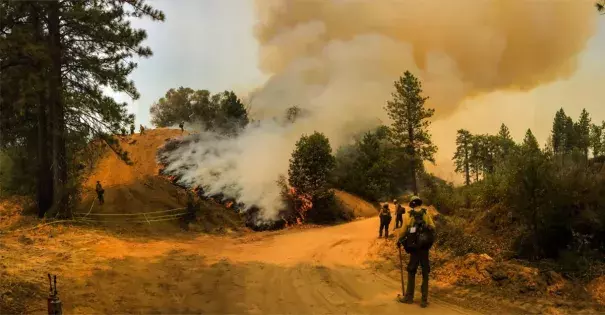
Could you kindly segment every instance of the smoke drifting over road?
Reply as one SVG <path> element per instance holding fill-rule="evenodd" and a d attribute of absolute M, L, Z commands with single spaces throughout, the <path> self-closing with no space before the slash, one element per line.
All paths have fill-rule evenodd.
<path fill-rule="evenodd" d="M 288 159 L 296 141 L 303 132 L 322 131 L 329 137 L 333 148 L 348 141 L 351 135 L 387 121 L 384 106 L 391 95 L 393 82 L 408 69 L 422 80 L 426 96 L 430 97 L 427 105 L 436 109 L 435 119 L 445 119 L 457 110 L 462 100 L 479 94 L 511 89 L 526 90 L 570 76 L 576 70 L 578 55 L 596 30 L 596 16 L 592 1 L 461 0 L 455 1 L 427 0 L 420 1 L 368 0 L 256 0 L 258 23 L 255 31 L 260 47 L 260 69 L 271 76 L 267 83 L 250 94 L 249 99 L 255 118 L 261 120 L 258 125 L 248 127 L 239 138 L 198 142 L 199 146 L 221 147 L 215 158 L 199 157 L 200 167 L 208 171 L 193 173 L 191 178 L 201 178 L 199 174 L 221 170 L 212 182 L 203 182 L 211 188 L 235 187 L 238 197 L 267 208 L 266 218 L 272 218 L 279 207 L 276 183 L 277 175 L 287 173 Z M 270 118 L 282 116 L 287 108 L 295 105 L 308 110 L 310 115 L 292 125 L 277 124 Z M 494 119 L 489 117 L 476 117 L 472 119 Z"/>

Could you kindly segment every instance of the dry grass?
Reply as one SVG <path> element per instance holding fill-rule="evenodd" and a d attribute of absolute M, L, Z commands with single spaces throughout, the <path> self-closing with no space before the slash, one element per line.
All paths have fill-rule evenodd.
<path fill-rule="evenodd" d="M 339 190 L 334 191 L 337 202 L 345 209 L 352 211 L 355 217 L 362 218 L 366 218 L 375 216 L 378 214 L 378 210 L 375 206 L 359 197 L 349 193 Z"/>

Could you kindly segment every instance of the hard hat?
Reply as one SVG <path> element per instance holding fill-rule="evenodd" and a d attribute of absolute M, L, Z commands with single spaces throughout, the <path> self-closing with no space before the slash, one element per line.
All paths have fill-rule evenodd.
<path fill-rule="evenodd" d="M 396 198 L 395 200 L 394 198 L 393 203 L 397 203 L 398 202 Z"/>
<path fill-rule="evenodd" d="M 410 200 L 410 205 L 411 207 L 415 206 L 419 206 L 422 205 L 423 202 L 422 201 L 418 196 L 412 196 Z"/>

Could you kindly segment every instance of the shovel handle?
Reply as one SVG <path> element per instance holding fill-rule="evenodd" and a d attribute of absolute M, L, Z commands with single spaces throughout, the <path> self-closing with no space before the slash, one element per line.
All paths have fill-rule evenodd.
<path fill-rule="evenodd" d="M 402 255 L 401 246 L 399 246 L 398 249 L 399 250 L 400 266 L 401 285 L 402 291 L 402 298 L 406 297 L 405 296 L 405 290 L 403 272 L 403 259 Z"/>

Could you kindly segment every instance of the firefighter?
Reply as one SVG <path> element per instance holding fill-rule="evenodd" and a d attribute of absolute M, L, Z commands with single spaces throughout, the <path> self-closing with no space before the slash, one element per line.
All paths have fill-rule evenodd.
<path fill-rule="evenodd" d="M 132 124 L 130 126 L 130 134 L 133 135 L 134 135 L 135 131 L 135 126 L 136 125 Z"/>
<path fill-rule="evenodd" d="M 379 238 L 382 238 L 383 231 L 384 229 L 385 238 L 388 238 L 388 229 L 392 218 L 391 215 L 388 205 L 386 202 L 383 206 L 381 211 L 379 215 L 380 221 Z"/>
<path fill-rule="evenodd" d="M 179 123 L 179 127 L 181 130 L 183 134 L 184 131 L 184 121 L 183 121 Z"/>
<path fill-rule="evenodd" d="M 195 221 L 195 214 L 196 208 L 195 210 L 194 196 L 189 190 L 187 193 L 187 208 L 186 206 L 187 211 L 182 220 L 183 226 L 181 227 L 185 230 L 189 230 L 189 223 L 191 223 Z"/>
<path fill-rule="evenodd" d="M 409 263 L 407 267 L 408 275 L 408 279 L 407 288 L 403 303 L 412 304 L 414 295 L 415 283 L 415 278 L 418 267 L 420 266 L 422 270 L 422 283 L 421 288 L 422 298 L 420 306 L 424 308 L 428 306 L 428 287 L 430 267 L 429 255 L 429 251 L 434 241 L 435 225 L 431 216 L 425 208 L 420 208 L 422 204 L 422 200 L 417 196 L 413 196 L 409 204 L 410 209 L 404 219 L 404 222 L 399 239 L 397 243 L 398 247 L 403 246 L 410 255 Z"/>
<path fill-rule="evenodd" d="M 140 134 L 143 135 L 145 130 L 144 126 L 141 124 L 140 125 Z"/>
<path fill-rule="evenodd" d="M 393 201 L 396 211 L 396 221 L 395 228 L 400 228 L 403 224 L 403 217 L 405 213 L 405 208 L 399 204 L 399 202 L 395 199 Z"/>
<path fill-rule="evenodd" d="M 104 204 L 104 190 L 100 182 L 101 181 L 97 181 L 96 185 L 96 189 L 95 190 L 97 194 L 100 206 Z"/>

